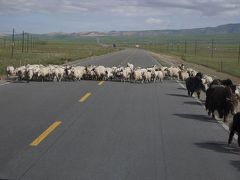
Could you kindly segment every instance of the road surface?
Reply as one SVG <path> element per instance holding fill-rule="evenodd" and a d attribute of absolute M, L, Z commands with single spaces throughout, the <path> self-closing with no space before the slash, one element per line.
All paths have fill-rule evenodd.
<path fill-rule="evenodd" d="M 208 117 L 202 105 L 193 98 L 187 97 L 187 92 L 175 81 L 166 79 L 163 83 L 138 84 L 130 83 L 86 81 L 76 82 L 48 82 L 12 83 L 0 87 L 0 129 L 0 179 L 47 180 L 167 180 L 184 180 L 188 179 L 197 180 L 217 180 L 221 179 L 231 180 L 240 179 L 240 151 L 237 147 L 236 142 L 229 148 L 226 143 L 229 134 L 219 123 Z M 84 65 L 89 64 L 112 66 L 125 65 L 129 62 L 142 67 L 151 66 L 159 63 L 143 50 L 127 49 L 113 54 L 80 63 Z"/>

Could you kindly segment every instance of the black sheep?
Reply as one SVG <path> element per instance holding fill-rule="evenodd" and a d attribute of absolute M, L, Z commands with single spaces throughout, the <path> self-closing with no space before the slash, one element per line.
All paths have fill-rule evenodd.
<path fill-rule="evenodd" d="M 239 112 L 235 114 L 233 118 L 233 122 L 230 129 L 230 133 L 228 141 L 228 144 L 231 144 L 233 137 L 236 131 L 238 135 L 238 144 L 240 147 L 240 136 L 239 138 L 240 134 L 240 112 Z"/>
<path fill-rule="evenodd" d="M 204 91 L 204 92 L 206 91 L 201 79 L 202 79 L 202 73 L 196 73 L 198 74 L 194 77 L 190 77 L 186 79 L 186 87 L 188 91 L 188 96 L 192 96 L 195 91 L 197 94 L 197 96 L 200 100 L 200 90 Z"/>
<path fill-rule="evenodd" d="M 238 100 L 236 95 L 232 93 L 232 91 L 230 87 L 220 86 L 216 85 L 209 88 L 206 93 L 206 97 L 205 106 L 207 111 L 208 109 L 208 115 L 210 115 L 212 114 L 213 119 L 214 117 L 214 111 L 217 110 L 220 118 L 224 118 L 224 122 L 228 121 L 227 120 L 228 114 L 230 113 L 234 114 L 235 111 L 238 104 Z"/>

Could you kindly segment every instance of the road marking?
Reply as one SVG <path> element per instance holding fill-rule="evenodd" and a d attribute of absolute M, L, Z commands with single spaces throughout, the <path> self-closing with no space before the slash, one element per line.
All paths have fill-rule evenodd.
<path fill-rule="evenodd" d="M 0 84 L 0 86 L 3 86 L 11 83 L 7 82 L 5 82 L 7 83 Z"/>
<path fill-rule="evenodd" d="M 97 84 L 100 86 L 105 82 L 103 81 L 101 81 Z"/>
<path fill-rule="evenodd" d="M 146 52 L 147 55 L 152 59 L 159 65 L 161 66 L 159 67 L 163 67 L 160 62 L 151 55 L 150 56 L 150 52 Z"/>
<path fill-rule="evenodd" d="M 127 58 L 123 60 L 120 64 L 122 65 L 126 63 L 134 54 L 135 56 L 135 54 L 137 50 L 135 49 L 133 53 L 126 57 Z"/>
<path fill-rule="evenodd" d="M 50 126 L 39 136 L 29 145 L 31 146 L 37 146 L 55 129 L 61 124 L 61 121 L 57 121 L 55 122 Z"/>
<path fill-rule="evenodd" d="M 91 93 L 86 93 L 79 101 L 79 102 L 83 102 L 86 101 L 87 97 L 88 99 L 90 95 L 91 97 Z"/>

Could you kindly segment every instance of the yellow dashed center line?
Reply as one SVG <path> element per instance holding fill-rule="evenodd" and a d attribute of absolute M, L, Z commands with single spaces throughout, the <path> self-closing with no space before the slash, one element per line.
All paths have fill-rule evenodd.
<path fill-rule="evenodd" d="M 37 146 L 55 129 L 61 124 L 61 121 L 57 121 L 55 122 L 50 126 L 38 137 L 29 145 L 31 146 Z"/>
<path fill-rule="evenodd" d="M 103 81 L 101 81 L 97 84 L 100 86 L 105 82 Z"/>
<path fill-rule="evenodd" d="M 89 97 L 90 95 L 91 97 L 91 93 L 87 93 L 82 97 L 81 98 L 79 101 L 79 102 L 83 102 L 87 100 Z"/>

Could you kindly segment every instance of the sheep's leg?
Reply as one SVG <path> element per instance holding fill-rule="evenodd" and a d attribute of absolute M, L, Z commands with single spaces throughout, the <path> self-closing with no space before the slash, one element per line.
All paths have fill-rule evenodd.
<path fill-rule="evenodd" d="M 231 144 L 232 142 L 233 137 L 235 133 L 235 131 L 233 130 L 231 130 L 229 135 L 228 144 Z M 239 140 L 240 138 L 238 138 L 238 144 L 239 142 Z M 240 144 L 239 144 L 239 145 L 240 145 Z"/>
<path fill-rule="evenodd" d="M 191 92 L 191 98 L 193 96 L 193 92 Z"/>
<path fill-rule="evenodd" d="M 212 115 L 211 114 L 210 109 L 208 112 L 208 116 Z"/>
<path fill-rule="evenodd" d="M 227 122 L 228 116 L 229 115 L 224 114 L 224 122 Z"/>
<path fill-rule="evenodd" d="M 238 144 L 240 148 L 240 137 L 238 135 Z M 240 133 L 239 132 L 239 134 L 240 134 Z"/>
<path fill-rule="evenodd" d="M 198 91 L 197 94 L 198 99 L 200 99 L 200 91 Z"/>
<path fill-rule="evenodd" d="M 215 119 L 214 111 L 210 112 L 212 113 L 212 118 Z"/>

